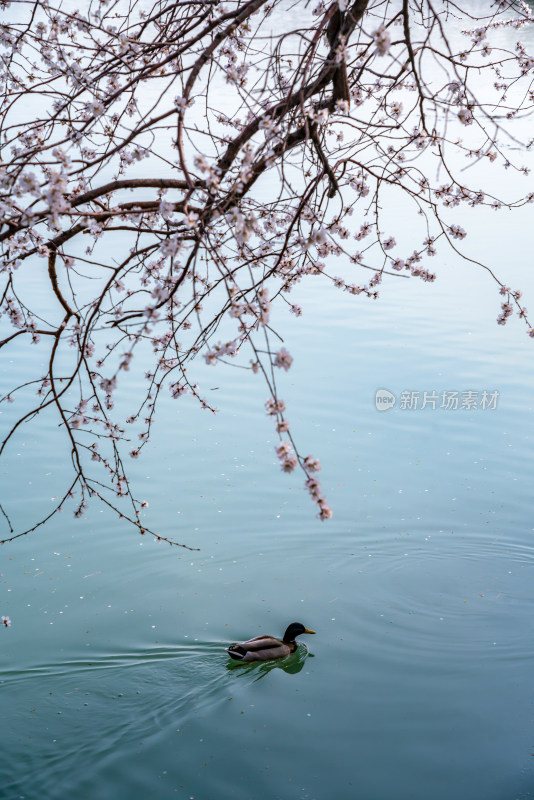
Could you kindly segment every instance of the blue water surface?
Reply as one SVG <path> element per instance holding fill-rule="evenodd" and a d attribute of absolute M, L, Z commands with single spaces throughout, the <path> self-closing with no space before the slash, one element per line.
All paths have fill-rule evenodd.
<path fill-rule="evenodd" d="M 279 376 L 278 384 L 298 446 L 322 460 L 321 484 L 335 516 L 320 523 L 299 475 L 282 475 L 274 452 L 277 436 L 264 410 L 266 391 L 258 376 L 227 366 L 191 365 L 191 374 L 220 411 L 217 415 L 199 409 L 193 398 L 163 399 L 150 444 L 130 467 L 136 495 L 150 502 L 144 517 L 149 528 L 198 550 L 187 550 L 142 537 L 96 502 L 79 521 L 67 509 L 35 532 L 0 549 L 0 612 L 12 618 L 12 627 L 0 629 L 0 797 L 10 800 L 167 800 L 332 800 L 523 800 L 534 797 L 534 665 L 533 344 L 517 317 L 503 328 L 496 325 L 501 299 L 491 276 L 451 254 L 436 257 L 434 285 L 404 279 L 385 281 L 378 302 L 341 293 L 320 276 L 298 284 L 291 298 L 305 309 L 299 320 L 279 308 L 271 321 L 295 360 L 290 371 Z M 27 426 L 9 449 L 2 473 L 4 503 L 21 529 L 51 507 L 69 480 L 71 464 L 53 416 Z M 531 205 L 512 216 L 481 209 L 461 211 L 468 254 L 491 265 L 532 306 Z M 316 630 L 288 661 L 251 667 L 231 663 L 223 649 L 230 642 L 265 633 L 279 635 L 295 619 Z M 388 222 L 401 247 L 410 242 L 410 214 L 400 205 Z M 9 377 L 26 374 L 29 354 L 21 348 L 11 350 Z M 396 396 L 392 410 L 377 411 L 375 396 L 380 388 Z M 441 408 L 442 392 L 458 392 L 458 409 Z M 133 375 L 123 405 L 145 385 Z M 518 194 L 527 184 L 503 172 L 496 182 L 517 182 Z M 477 408 L 460 407 L 467 392 L 477 399 Z M 402 395 L 416 400 L 417 408 L 403 408 Z M 483 392 L 493 395 L 493 406 L 482 408 Z M 421 409 L 425 392 L 439 398 Z"/>

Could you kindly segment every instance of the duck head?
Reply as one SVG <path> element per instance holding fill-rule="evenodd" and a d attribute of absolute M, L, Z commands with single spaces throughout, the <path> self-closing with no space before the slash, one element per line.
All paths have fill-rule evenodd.
<path fill-rule="evenodd" d="M 300 623 L 294 622 L 289 625 L 286 630 L 283 638 L 283 642 L 286 643 L 293 642 L 297 636 L 304 634 L 315 634 L 315 631 L 308 629 Z"/>

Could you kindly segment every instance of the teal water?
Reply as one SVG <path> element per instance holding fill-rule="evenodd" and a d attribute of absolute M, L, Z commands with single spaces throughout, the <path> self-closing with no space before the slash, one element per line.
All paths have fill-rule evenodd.
<path fill-rule="evenodd" d="M 200 551 L 186 551 L 137 536 L 95 505 L 81 522 L 64 514 L 32 535 L 2 549 L 1 606 L 14 623 L 1 633 L 2 750 L 0 796 L 8 798 L 266 798 L 473 799 L 499 800 L 534 797 L 533 567 L 531 342 L 517 323 L 503 330 L 494 324 L 494 288 L 465 273 L 462 297 L 454 290 L 461 265 L 450 263 L 435 287 L 400 282 L 376 304 L 361 303 L 311 280 L 298 291 L 306 314 L 299 320 L 277 320 L 296 362 L 279 387 L 299 441 L 323 461 L 322 483 L 336 516 L 326 524 L 318 521 L 298 478 L 278 473 L 270 420 L 263 415 L 264 388 L 241 370 L 197 368 L 216 396 L 220 414 L 208 417 L 190 402 L 165 405 L 147 455 L 133 465 L 139 495 L 150 501 L 146 523 Z M 52 496 L 65 467 L 52 437 L 58 434 L 45 425 L 12 450 L 4 482 L 22 520 Z M 264 632 L 279 635 L 293 618 L 316 630 L 290 662 L 250 668 L 228 662 L 224 645 Z M 499 391 L 495 410 L 375 410 L 376 388 L 393 391 Z M 533 289 L 525 257 L 515 276 L 527 293 Z"/>
<path fill-rule="evenodd" d="M 534 623 L 533 406 L 532 342 L 517 319 L 503 329 L 495 325 L 500 303 L 495 284 L 474 267 L 440 255 L 435 286 L 392 279 L 376 303 L 341 294 L 316 277 L 296 287 L 291 299 L 305 308 L 301 320 L 280 312 L 272 320 L 294 358 L 293 368 L 278 381 L 299 446 L 322 460 L 321 482 L 335 517 L 319 523 L 299 477 L 280 474 L 273 448 L 276 441 L 271 421 L 264 415 L 265 390 L 260 381 L 237 369 L 196 364 L 190 369 L 221 411 L 216 417 L 200 411 L 191 398 L 163 402 L 150 445 L 131 467 L 137 495 L 150 501 L 145 518 L 149 527 L 199 550 L 188 551 L 140 537 L 96 504 L 78 522 L 66 511 L 40 530 L 0 549 L 0 614 L 10 615 L 13 627 L 0 629 L 0 797 L 9 800 L 146 800 L 213 800 L 386 800 L 524 800 L 534 797 Z M 50 506 L 70 476 L 53 420 L 27 427 L 2 466 L 3 498 L 21 528 Z M 490 264 L 532 307 L 531 205 L 514 216 L 461 210 L 468 253 Z M 290 660 L 251 668 L 231 663 L 223 648 L 230 642 L 267 632 L 278 635 L 295 619 L 316 630 Z M 401 392 L 499 392 L 496 409 L 401 409 Z M 390 225 L 399 242 L 410 241 L 410 217 L 400 207 Z M 398 398 L 392 411 L 378 413 L 374 395 L 385 388 Z M 12 350 L 9 374 L 25 375 L 28 354 Z M 504 172 L 499 179 L 522 193 L 525 184 Z"/>

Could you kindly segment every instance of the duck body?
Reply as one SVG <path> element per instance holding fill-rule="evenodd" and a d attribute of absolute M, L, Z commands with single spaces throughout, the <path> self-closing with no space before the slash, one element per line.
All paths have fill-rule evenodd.
<path fill-rule="evenodd" d="M 284 658 L 292 654 L 297 649 L 296 636 L 306 633 L 314 635 L 315 631 L 306 628 L 300 623 L 292 623 L 286 630 L 282 640 L 272 636 L 259 636 L 243 642 L 234 643 L 227 648 L 227 653 L 232 659 L 243 662 L 268 661 Z"/>

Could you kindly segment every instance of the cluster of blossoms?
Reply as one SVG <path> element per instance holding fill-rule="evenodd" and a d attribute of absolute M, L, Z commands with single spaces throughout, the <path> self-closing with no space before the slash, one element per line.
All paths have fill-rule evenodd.
<path fill-rule="evenodd" d="M 320 484 L 318 480 L 310 474 L 321 470 L 321 466 L 319 461 L 310 455 L 302 459 L 302 466 L 307 475 L 305 485 L 311 497 L 318 507 L 319 511 L 317 516 L 322 520 L 326 520 L 331 518 L 333 514 L 320 490 Z M 298 460 L 290 443 L 286 441 L 282 441 L 275 449 L 282 471 L 289 473 L 293 471 L 298 465 Z"/>
<path fill-rule="evenodd" d="M 461 226 L 457 225 L 451 225 L 448 230 L 452 238 L 457 239 L 464 239 L 467 235 L 465 230 Z"/>
<path fill-rule="evenodd" d="M 204 355 L 205 362 L 210 365 L 215 366 L 220 359 L 228 356 L 231 357 L 235 357 L 239 350 L 238 345 L 235 340 L 224 343 L 220 342 L 212 346 Z"/>
<path fill-rule="evenodd" d="M 352 176 L 349 180 L 349 185 L 353 190 L 357 192 L 360 197 L 365 197 L 369 194 L 370 190 L 365 173 L 361 172 L 357 176 Z"/>
<path fill-rule="evenodd" d="M 500 325 L 504 325 L 509 317 L 513 314 L 513 308 L 512 304 L 508 302 L 501 303 L 501 313 L 498 317 L 496 322 Z"/>
<path fill-rule="evenodd" d="M 457 115 L 460 122 L 464 125 L 470 125 L 473 123 L 474 119 L 472 111 L 469 107 L 465 107 L 460 109 Z"/>
<path fill-rule="evenodd" d="M 253 214 L 246 216 L 236 207 L 234 207 L 228 211 L 227 216 L 228 222 L 233 228 L 236 241 L 241 245 L 245 244 L 257 230 L 257 221 Z"/>
<path fill-rule="evenodd" d="M 276 354 L 273 362 L 275 366 L 283 369 L 286 371 L 288 371 L 293 361 L 293 358 L 285 348 L 281 348 Z"/>
<path fill-rule="evenodd" d="M 169 385 L 169 389 L 172 397 L 176 399 L 186 393 L 188 389 L 187 385 L 176 382 Z"/>
<path fill-rule="evenodd" d="M 501 303 L 501 312 L 497 318 L 497 323 L 500 325 L 505 325 L 510 316 L 512 316 L 514 309 L 514 304 L 516 305 L 518 310 L 517 312 L 519 317 L 526 320 L 527 314 L 527 309 L 521 306 L 519 302 L 521 300 L 522 294 L 519 290 L 512 291 L 509 287 L 502 285 L 498 293 L 508 299 Z M 533 329 L 529 327 L 527 333 L 530 337 L 534 337 Z"/>
<path fill-rule="evenodd" d="M 279 459 L 282 470 L 288 473 L 293 471 L 298 464 L 298 461 L 289 442 L 284 442 L 275 448 L 275 450 Z"/>
<path fill-rule="evenodd" d="M 373 35 L 373 39 L 376 46 L 376 51 L 379 56 L 383 56 L 387 55 L 390 49 L 391 45 L 391 39 L 389 33 L 383 24 L 379 28 L 374 31 Z"/>
<path fill-rule="evenodd" d="M 285 402 L 281 399 L 271 397 L 266 401 L 265 406 L 266 411 L 269 416 L 275 416 L 282 415 L 286 409 Z"/>
<path fill-rule="evenodd" d="M 328 505 L 324 497 L 321 493 L 320 484 L 318 480 L 314 477 L 310 476 L 306 482 L 306 487 L 311 497 L 318 507 L 319 509 L 318 515 L 319 519 L 324 520 L 332 518 L 333 514 L 332 510 Z"/>

